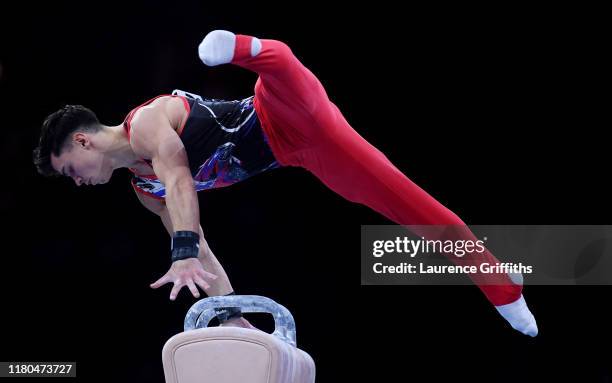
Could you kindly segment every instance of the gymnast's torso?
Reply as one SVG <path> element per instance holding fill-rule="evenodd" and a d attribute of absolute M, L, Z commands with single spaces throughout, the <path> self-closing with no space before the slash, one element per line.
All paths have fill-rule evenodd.
<path fill-rule="evenodd" d="M 123 122 L 129 139 L 132 119 L 137 110 L 162 97 L 171 97 L 180 99 L 184 107 L 184 111 L 174 127 L 185 148 L 196 191 L 224 187 L 246 179 L 254 175 L 279 166 L 268 144 L 253 105 L 253 97 L 232 101 L 205 99 L 200 96 L 181 91 L 176 91 L 171 95 L 159 96 L 132 110 Z M 141 167 L 129 169 L 134 174 L 131 181 L 133 187 L 138 192 L 157 199 L 164 199 L 166 194 L 165 187 L 154 174 L 149 160 L 143 159 Z"/>

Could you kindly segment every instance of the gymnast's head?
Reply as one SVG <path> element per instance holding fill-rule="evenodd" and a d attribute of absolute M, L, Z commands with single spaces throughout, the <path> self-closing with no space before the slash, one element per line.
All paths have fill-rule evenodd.
<path fill-rule="evenodd" d="M 94 185 L 108 182 L 113 172 L 113 160 L 108 149 L 112 144 L 113 139 L 110 130 L 99 122 L 98 118 L 91 110 L 80 105 L 67 105 L 50 115 L 43 121 L 38 147 L 34 149 L 33 158 L 34 163 L 39 173 L 45 176 L 67 176 L 73 179 L 78 186 L 85 184 Z"/>

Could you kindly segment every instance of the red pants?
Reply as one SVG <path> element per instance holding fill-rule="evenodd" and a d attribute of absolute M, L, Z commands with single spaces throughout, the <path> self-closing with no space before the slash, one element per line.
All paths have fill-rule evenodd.
<path fill-rule="evenodd" d="M 259 75 L 255 88 L 254 104 L 274 155 L 282 165 L 303 167 L 315 175 L 328 187 L 348 200 L 366 205 L 396 223 L 406 225 L 465 225 L 460 218 L 432 197 L 408 178 L 389 161 L 384 154 L 369 143 L 351 127 L 335 104 L 330 101 L 321 83 L 292 53 L 291 49 L 283 42 L 272 40 L 262 40 L 262 49 L 258 55 L 251 57 L 251 36 L 238 35 L 232 63 L 255 72 Z M 520 297 L 522 286 L 513 284 L 507 275 L 497 275 L 498 284 L 491 285 L 491 275 L 480 275 L 471 277 L 495 306 L 513 302 Z M 479 261 L 493 264 L 500 262 L 488 251 Z M 477 240 L 468 228 L 464 228 L 463 239 Z M 451 257 L 452 262 L 461 263 L 456 257 Z"/>

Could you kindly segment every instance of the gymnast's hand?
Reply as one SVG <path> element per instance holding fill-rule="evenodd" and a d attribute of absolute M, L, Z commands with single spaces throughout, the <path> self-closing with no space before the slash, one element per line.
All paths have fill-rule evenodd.
<path fill-rule="evenodd" d="M 158 280 L 150 285 L 151 288 L 156 289 L 163 285 L 172 282 L 174 285 L 170 294 L 170 300 L 174 301 L 180 290 L 185 286 L 187 286 L 195 298 L 199 298 L 200 294 L 196 285 L 205 290 L 211 288 L 205 279 L 212 280 L 217 279 L 217 275 L 211 273 L 204 270 L 203 266 L 199 259 L 195 258 L 190 258 L 186 259 L 174 261 L 167 273 Z"/>
<path fill-rule="evenodd" d="M 220 327 L 238 327 L 250 329 L 259 330 L 250 323 L 249 321 L 242 317 L 238 317 L 240 318 L 234 318 L 227 320 L 221 324 L 220 323 Z"/>

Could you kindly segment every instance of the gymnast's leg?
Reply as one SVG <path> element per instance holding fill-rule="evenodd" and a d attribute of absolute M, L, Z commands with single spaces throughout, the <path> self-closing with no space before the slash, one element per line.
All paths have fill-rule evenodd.
<path fill-rule="evenodd" d="M 303 167 L 310 171 L 332 190 L 349 200 L 366 205 L 395 222 L 404 225 L 456 225 L 455 235 L 463 239 L 475 239 L 474 235 L 456 215 L 415 184 L 392 164 L 385 155 L 360 136 L 347 122 L 340 111 L 329 99 L 321 83 L 293 54 L 286 44 L 273 40 L 262 40 L 225 31 L 213 31 L 206 36 L 199 48 L 200 58 L 208 65 L 232 63 L 253 71 L 259 75 L 255 88 L 255 105 L 273 152 L 281 164 Z M 473 280 L 505 319 L 517 330 L 532 336 L 537 335 L 537 325 L 522 296 L 522 285 L 514 283 L 507 274 L 494 275 L 481 273 L 471 276 Z M 488 250 L 483 256 L 472 262 L 496 264 L 500 263 Z M 466 262 L 456 257 L 450 257 L 451 261 L 457 263 Z"/>

